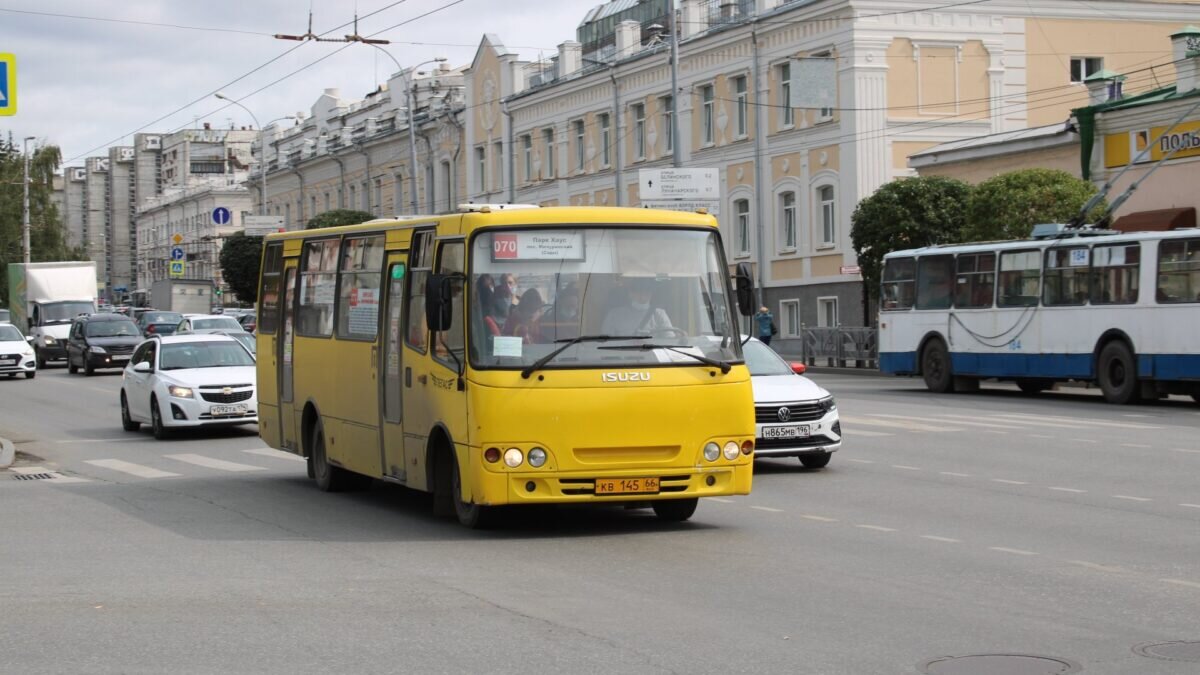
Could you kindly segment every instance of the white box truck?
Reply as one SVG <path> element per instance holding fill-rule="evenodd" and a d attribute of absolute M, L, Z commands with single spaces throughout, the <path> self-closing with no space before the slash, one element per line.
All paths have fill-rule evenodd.
<path fill-rule="evenodd" d="M 151 306 L 159 310 L 185 313 L 210 314 L 213 306 L 214 285 L 211 280 L 196 279 L 166 279 L 153 282 L 150 295 Z"/>
<path fill-rule="evenodd" d="M 28 263 L 11 263 L 7 265 L 10 310 L 12 322 L 33 338 L 38 367 L 42 369 L 47 361 L 66 360 L 66 342 L 71 322 L 78 315 L 96 312 L 97 287 L 96 264 L 90 261 Z"/>

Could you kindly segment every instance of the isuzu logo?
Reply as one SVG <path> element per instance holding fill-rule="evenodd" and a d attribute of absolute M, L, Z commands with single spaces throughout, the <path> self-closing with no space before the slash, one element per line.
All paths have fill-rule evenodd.
<path fill-rule="evenodd" d="M 614 382 L 634 382 L 638 381 L 649 382 L 651 378 L 649 371 L 638 371 L 630 372 L 624 371 L 622 372 L 608 372 L 602 373 L 602 381 L 607 383 Z"/>
<path fill-rule="evenodd" d="M 786 422 L 790 420 L 791 416 L 791 410 L 787 407 L 780 407 L 777 412 L 777 416 L 780 422 Z"/>

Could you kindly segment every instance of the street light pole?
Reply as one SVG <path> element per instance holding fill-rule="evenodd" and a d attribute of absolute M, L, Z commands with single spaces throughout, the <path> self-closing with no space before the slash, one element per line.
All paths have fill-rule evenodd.
<path fill-rule="evenodd" d="M 259 132 L 262 155 L 260 166 L 261 192 L 259 210 L 259 215 L 266 215 L 267 181 L 267 172 L 265 138 L 265 131 L 259 123 L 256 117 L 250 109 L 238 101 L 228 97 L 222 92 L 217 92 L 213 95 L 218 99 L 226 101 L 241 108 L 249 114 L 254 121 L 255 125 L 259 127 Z"/>
<path fill-rule="evenodd" d="M 31 261 L 30 210 L 29 200 L 30 170 L 30 157 L 28 147 L 28 142 L 35 139 L 35 137 L 26 137 L 23 144 L 24 148 L 23 207 L 23 262 L 28 265 Z"/>
<path fill-rule="evenodd" d="M 668 0 L 667 4 L 668 14 L 668 28 L 670 36 L 671 82 L 672 87 L 671 106 L 672 104 L 671 118 L 672 164 L 673 168 L 679 168 L 681 164 L 681 151 L 678 120 L 679 112 L 678 62 L 679 58 L 678 43 L 678 23 L 675 10 L 675 0 Z"/>

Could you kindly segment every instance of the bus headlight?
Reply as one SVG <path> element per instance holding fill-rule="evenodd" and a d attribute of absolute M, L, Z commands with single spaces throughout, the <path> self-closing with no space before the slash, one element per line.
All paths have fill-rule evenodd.
<path fill-rule="evenodd" d="M 516 448 L 509 448 L 504 455 L 505 464 L 511 468 L 516 468 L 523 462 L 523 455 L 520 449 Z"/>
<path fill-rule="evenodd" d="M 535 447 L 530 450 L 528 456 L 528 461 L 531 466 L 535 468 L 543 466 L 547 459 L 547 454 L 545 450 L 539 447 Z"/>
<path fill-rule="evenodd" d="M 708 442 L 704 448 L 704 456 L 707 461 L 715 461 L 719 458 L 721 450 L 719 445 L 714 442 Z"/>
<path fill-rule="evenodd" d="M 726 459 L 731 461 L 737 459 L 740 452 L 739 444 L 733 441 L 730 441 L 725 444 L 723 452 Z"/>

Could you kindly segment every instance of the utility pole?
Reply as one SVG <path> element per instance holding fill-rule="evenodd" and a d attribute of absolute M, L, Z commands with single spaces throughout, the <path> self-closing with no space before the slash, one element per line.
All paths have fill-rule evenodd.
<path fill-rule="evenodd" d="M 30 218 L 29 192 L 30 180 L 30 156 L 28 148 L 29 141 L 35 140 L 35 137 L 26 137 L 23 144 L 24 148 L 23 207 L 23 262 L 28 265 L 31 261 L 31 238 L 30 233 L 31 229 Z"/>
<path fill-rule="evenodd" d="M 679 133 L 679 108 L 678 65 L 679 55 L 678 22 L 676 17 L 675 0 L 668 0 L 667 4 L 668 14 L 668 28 L 670 36 L 671 85 L 672 89 L 671 104 L 672 108 L 671 117 L 672 163 L 673 168 L 681 168 L 681 149 Z"/>

